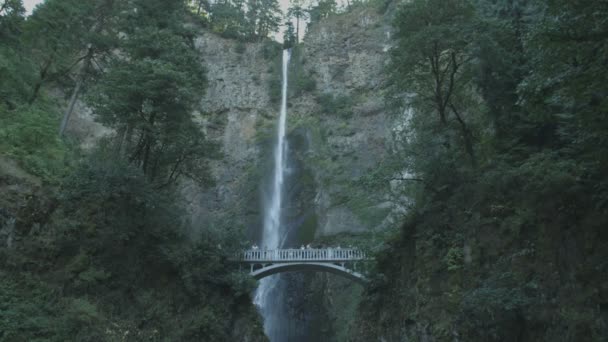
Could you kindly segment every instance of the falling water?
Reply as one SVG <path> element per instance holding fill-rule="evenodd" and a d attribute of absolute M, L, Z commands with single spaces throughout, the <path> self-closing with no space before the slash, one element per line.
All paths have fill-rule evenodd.
<path fill-rule="evenodd" d="M 281 211 L 284 179 L 286 166 L 287 145 L 285 140 L 286 126 L 287 104 L 288 66 L 290 58 L 290 50 L 284 50 L 282 64 L 282 92 L 280 114 L 277 132 L 277 142 L 274 152 L 274 169 L 270 192 L 270 198 L 266 201 L 264 211 L 264 224 L 261 244 L 263 248 L 274 249 L 279 248 L 281 243 Z M 259 308 L 264 318 L 264 327 L 266 334 L 272 341 L 276 340 L 277 331 L 280 331 L 278 324 L 280 320 L 276 304 L 281 295 L 280 290 L 277 286 L 279 281 L 278 276 L 273 276 L 262 279 L 256 292 L 254 302 Z"/>

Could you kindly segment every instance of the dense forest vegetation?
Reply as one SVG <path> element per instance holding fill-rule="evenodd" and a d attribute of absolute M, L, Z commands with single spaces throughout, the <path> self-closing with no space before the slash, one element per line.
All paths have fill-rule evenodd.
<path fill-rule="evenodd" d="M 357 6 L 370 6 L 392 24 L 392 45 L 385 75 L 388 82 L 377 90 L 404 129 L 397 134 L 392 157 L 363 179 L 371 185 L 400 184 L 410 207 L 400 225 L 374 253 L 375 261 L 350 333 L 353 341 L 449 340 L 476 341 L 603 341 L 608 335 L 608 17 L 608 2 L 601 0 L 473 0 L 349 1 L 340 9 L 336 0 L 292 1 L 288 13 L 281 13 L 278 0 L 89 0 L 46 0 L 28 17 L 21 0 L 0 0 L 0 171 L 11 169 L 12 175 L 0 173 L 0 341 L 264 341 L 261 318 L 250 301 L 255 282 L 228 261 L 232 252 L 245 246 L 244 223 L 235 218 L 229 224 L 192 227 L 180 189 L 181 181 L 211 186 L 210 163 L 223 157 L 219 146 L 206 136 L 192 113 L 204 113 L 199 101 L 208 84 L 202 53 L 194 48 L 197 32 L 201 28 L 244 45 L 259 42 L 278 47 L 269 39 L 283 28 L 283 47 L 298 47 L 306 29 Z M 86 151 L 68 134 L 70 119 L 78 102 L 87 103 L 96 120 L 113 131 Z M 339 115 L 348 121 L 350 99 L 322 93 L 317 99 L 324 115 Z M 314 90 L 314 79 L 295 67 L 292 92 Z M 327 238 L 328 243 L 358 243 L 369 235 Z M 273 79 L 268 87 L 278 95 L 280 79 Z M 302 61 L 301 51 L 295 50 L 293 60 Z"/>
<path fill-rule="evenodd" d="M 237 338 L 264 340 L 260 321 L 249 298 L 256 282 L 234 269 L 228 258 L 241 247 L 245 238 L 243 222 L 206 227 L 192 227 L 179 186 L 184 179 L 202 186 L 212 184 L 208 163 L 222 157 L 218 146 L 206 138 L 193 113 L 206 113 L 199 103 L 207 84 L 201 53 L 195 49 L 196 34 L 201 28 L 243 43 L 266 41 L 278 55 L 278 51 L 269 38 L 285 23 L 285 47 L 294 46 L 303 34 L 305 20 L 316 22 L 337 11 L 334 0 L 324 0 L 311 5 L 295 1 L 284 17 L 276 0 L 236 1 L 95 0 L 91 1 L 47 0 L 38 5 L 31 15 L 27 16 L 22 0 L 1 0 L 0 5 L 0 165 L 3 171 L 0 181 L 0 341 L 208 340 L 227 341 Z M 70 119 L 80 102 L 90 108 L 96 121 L 112 130 L 91 148 L 84 151 L 79 140 L 69 135 Z"/>
<path fill-rule="evenodd" d="M 384 170 L 385 177 L 397 178 L 406 184 L 413 203 L 401 230 L 378 255 L 378 273 L 360 309 L 359 341 L 370 341 L 380 335 L 393 342 L 408 336 L 429 337 L 439 340 L 486 341 L 601 341 L 608 337 L 608 229 L 608 86 L 608 3 L 604 1 L 525 1 L 414 0 L 400 6 L 394 18 L 395 42 L 391 53 L 389 101 L 402 113 L 402 107 L 413 107 L 399 152 Z"/>
<path fill-rule="evenodd" d="M 26 19 L 21 0 L 0 1 L 0 143 L 3 168 L 10 164 L 9 159 L 34 178 L 30 181 L 3 176 L 0 219 L 2 246 L 0 250 L 0 341 L 92 341 L 231 340 L 235 333 L 262 341 L 261 324 L 249 298 L 255 282 L 237 273 L 227 259 L 230 251 L 239 248 L 244 233 L 237 227 L 206 227 L 205 238 L 195 237 L 176 185 L 179 179 L 189 178 L 202 185 L 209 182 L 207 162 L 219 156 L 217 146 L 207 141 L 192 116 L 206 85 L 205 72 L 192 43 L 191 11 L 183 1 L 148 0 L 122 1 L 107 0 L 91 1 L 47 0 Z M 77 98 L 88 102 L 98 121 L 115 131 L 91 150 L 83 153 L 77 142 L 64 135 Z M 233 326 L 240 318 L 246 323 Z"/>

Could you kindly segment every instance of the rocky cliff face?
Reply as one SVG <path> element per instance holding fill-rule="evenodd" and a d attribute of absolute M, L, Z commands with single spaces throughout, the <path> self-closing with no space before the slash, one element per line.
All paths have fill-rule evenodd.
<path fill-rule="evenodd" d="M 207 71 L 208 89 L 201 99 L 201 107 L 206 113 L 197 113 L 206 135 L 220 145 L 223 157 L 212 163 L 212 171 L 216 185 L 209 189 L 202 189 L 192 184 L 187 184 L 185 190 L 192 210 L 194 222 L 201 225 L 214 221 L 222 220 L 230 212 L 235 215 L 236 224 L 253 227 L 259 210 L 258 201 L 258 173 L 255 168 L 261 153 L 261 147 L 258 142 L 259 126 L 267 117 L 274 116 L 271 106 L 267 86 L 270 75 L 268 67 L 269 60 L 263 57 L 264 44 L 246 44 L 222 38 L 208 32 L 201 32 L 195 43 L 200 51 Z"/>
<path fill-rule="evenodd" d="M 392 226 L 402 211 L 398 199 L 389 194 L 386 183 L 372 185 L 365 181 L 387 159 L 392 141 L 392 118 L 386 110 L 383 97 L 383 72 L 387 58 L 390 30 L 383 17 L 372 8 L 362 8 L 351 13 L 333 17 L 312 27 L 299 48 L 293 52 L 290 75 L 290 91 L 288 115 L 288 136 L 290 172 L 287 176 L 286 203 L 284 222 L 289 228 L 288 244 L 320 243 L 337 234 L 366 234 Z M 189 200 L 195 224 L 202 227 L 238 226 L 247 228 L 254 240 L 261 229 L 263 189 L 270 171 L 273 140 L 279 108 L 277 101 L 280 81 L 280 48 L 267 43 L 241 43 L 201 31 L 197 44 L 206 66 L 209 85 L 200 107 L 208 113 L 201 121 L 208 136 L 220 144 L 224 157 L 212 164 L 216 185 L 207 190 L 188 183 L 184 191 Z M 361 289 L 356 286 L 333 276 L 316 274 L 312 275 L 286 275 L 285 289 L 289 295 L 282 309 L 295 327 L 289 340 L 345 340 Z M 334 240 L 332 244 L 345 244 L 345 240 Z"/>
<path fill-rule="evenodd" d="M 345 232 L 364 232 L 385 227 L 391 223 L 385 220 L 396 203 L 383 189 L 375 189 L 356 183 L 372 171 L 386 158 L 391 142 L 391 119 L 385 110 L 382 96 L 383 70 L 387 57 L 390 29 L 375 9 L 363 8 L 352 13 L 332 17 L 312 27 L 295 55 L 291 65 L 289 112 L 289 134 L 293 163 L 299 165 L 306 175 L 293 176 L 291 180 L 308 188 L 311 202 L 301 205 L 313 210 L 316 217 L 312 236 L 320 237 Z M 271 151 L 279 106 L 273 99 L 273 82 L 279 81 L 280 45 L 267 43 L 245 43 L 222 38 L 201 28 L 196 43 L 207 71 L 208 86 L 201 98 L 201 112 L 195 113 L 207 136 L 220 145 L 223 157 L 211 164 L 216 185 L 205 190 L 185 181 L 184 188 L 195 221 L 202 224 L 230 208 L 245 207 L 236 218 L 243 224 L 256 226 L 254 215 L 259 214 L 260 185 L 264 180 L 265 163 Z M 112 131 L 94 122 L 90 109 L 79 102 L 70 122 L 69 132 L 83 142 L 85 147 Z M 305 89 L 299 83 L 302 77 L 313 83 Z M 382 212 L 375 216 L 370 212 Z"/>
<path fill-rule="evenodd" d="M 394 223 L 393 213 L 399 213 L 401 209 L 384 187 L 374 189 L 361 183 L 362 178 L 371 173 L 385 160 L 391 144 L 392 120 L 386 111 L 382 94 L 383 74 L 390 38 L 390 28 L 374 8 L 362 8 L 351 13 L 332 17 L 310 28 L 298 51 L 294 52 L 290 75 L 289 121 L 288 126 L 292 161 L 303 173 L 292 176 L 292 181 L 311 190 L 295 201 L 310 201 L 301 205 L 314 213 L 314 225 L 306 227 L 308 236 L 322 237 L 342 233 L 358 233 L 382 229 Z M 268 43 L 245 43 L 223 38 L 201 29 L 195 42 L 207 71 L 208 87 L 201 97 L 201 112 L 194 113 L 207 135 L 220 146 L 223 156 L 211 164 L 215 185 L 207 190 L 185 181 L 184 189 L 195 223 L 203 226 L 231 211 L 236 220 L 255 231 L 259 221 L 261 189 L 268 162 L 279 106 L 272 98 L 278 91 L 272 84 L 280 81 L 279 67 L 280 45 Z M 102 136 L 113 132 L 95 122 L 90 110 L 80 101 L 70 121 L 69 133 L 79 139 L 86 148 Z M 301 86 L 302 80 L 306 80 L 309 86 Z"/>
<path fill-rule="evenodd" d="M 388 192 L 386 183 L 371 185 L 366 180 L 387 158 L 392 140 L 392 118 L 385 109 L 383 94 L 383 74 L 390 37 L 388 22 L 373 8 L 362 8 L 350 13 L 332 17 L 310 28 L 304 41 L 294 53 L 291 65 L 288 128 L 290 172 L 287 176 L 287 202 L 284 221 L 290 229 L 289 244 L 322 243 L 336 234 L 366 234 L 392 226 L 402 211 L 398 199 Z M 201 112 L 195 114 L 208 137 L 220 146 L 223 156 L 211 164 L 215 185 L 205 189 L 185 180 L 183 190 L 196 228 L 192 236 L 199 236 L 207 229 L 245 228 L 255 240 L 260 231 L 264 183 L 270 173 L 272 148 L 279 106 L 276 101 L 280 76 L 280 45 L 268 43 L 244 43 L 222 38 L 201 29 L 196 43 L 207 71 L 208 87 L 205 94 L 201 94 Z M 358 287 L 333 276 L 318 275 L 295 275 L 287 287 L 289 293 L 304 293 L 287 299 L 285 310 L 300 328 L 296 335 L 300 340 L 310 340 L 323 335 L 326 340 L 344 340 L 361 291 Z M 90 132 L 86 123 L 91 121 L 84 107 L 76 113 L 72 133 L 83 136 L 87 144 L 98 135 Z M 341 244 L 343 239 L 326 243 Z"/>
<path fill-rule="evenodd" d="M 363 9 L 353 13 L 334 17 L 310 29 L 300 49 L 294 53 L 290 84 L 289 133 L 291 157 L 301 173 L 292 177 L 293 186 L 307 187 L 306 195 L 296 195 L 294 199 L 305 211 L 313 210 L 315 217 L 303 228 L 308 236 L 319 237 L 347 232 L 365 232 L 383 228 L 393 223 L 390 213 L 398 209 L 395 201 L 383 189 L 373 189 L 359 182 L 382 163 L 388 152 L 391 139 L 391 120 L 385 110 L 382 95 L 383 74 L 390 30 L 381 23 L 381 16 L 372 9 Z M 259 215 L 260 185 L 264 180 L 265 161 L 271 150 L 273 132 L 279 106 L 272 101 L 272 84 L 279 76 L 276 66 L 281 51 L 266 44 L 246 44 L 220 38 L 212 34 L 202 33 L 197 42 L 208 72 L 209 87 L 201 102 L 202 108 L 215 119 L 203 121 L 206 133 L 221 145 L 225 157 L 213 165 L 216 187 L 206 191 L 190 186 L 187 191 L 196 221 L 208 220 L 210 213 L 218 213 L 245 200 L 238 216 L 244 224 L 255 230 L 255 216 Z M 298 82 L 304 79 L 316 86 L 303 88 Z"/>
<path fill-rule="evenodd" d="M 388 155 L 391 138 L 391 119 L 385 110 L 382 87 L 388 40 L 390 29 L 382 24 L 382 17 L 374 9 L 362 9 L 351 13 L 331 18 L 311 28 L 304 41 L 301 58 L 303 73 L 315 79 L 316 89 L 293 100 L 291 114 L 296 127 L 301 125 L 311 131 L 313 138 L 306 164 L 314 170 L 317 194 L 314 202 L 319 221 L 316 236 L 323 236 L 346 232 L 364 232 L 384 228 L 390 222 L 385 219 L 395 206 L 385 188 L 377 189 L 362 185 L 361 179 L 375 171 Z"/>

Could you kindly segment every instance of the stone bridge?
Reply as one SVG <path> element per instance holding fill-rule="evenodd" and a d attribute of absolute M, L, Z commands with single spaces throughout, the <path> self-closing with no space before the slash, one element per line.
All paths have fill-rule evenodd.
<path fill-rule="evenodd" d="M 350 248 L 345 249 L 335 248 L 329 248 L 325 249 L 282 249 L 270 250 L 252 249 L 244 251 L 238 254 L 237 259 L 241 263 L 250 265 L 250 275 L 258 280 L 271 275 L 284 272 L 297 271 L 321 271 L 333 273 L 347 278 L 360 283 L 364 283 L 367 281 L 364 275 L 357 271 L 357 263 L 369 260 L 362 250 Z"/>

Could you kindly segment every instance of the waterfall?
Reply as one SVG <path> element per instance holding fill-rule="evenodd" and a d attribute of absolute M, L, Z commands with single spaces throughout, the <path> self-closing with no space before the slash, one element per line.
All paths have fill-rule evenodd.
<path fill-rule="evenodd" d="M 281 211 L 283 191 L 283 187 L 286 165 L 287 146 L 285 138 L 286 130 L 287 102 L 288 76 L 288 68 L 290 57 L 290 50 L 284 50 L 282 60 L 282 88 L 281 105 L 277 133 L 277 138 L 274 153 L 274 166 L 270 192 L 270 196 L 265 200 L 264 207 L 264 221 L 262 238 L 261 243 L 262 248 L 274 249 L 279 248 L 282 243 L 281 235 L 283 234 L 281 227 Z M 278 308 L 278 304 L 282 295 L 281 290 L 277 285 L 280 277 L 276 275 L 262 279 L 256 292 L 254 302 L 261 312 L 264 317 L 264 329 L 266 334 L 272 342 L 276 340 L 277 332 L 281 330 L 280 324 L 281 318 Z"/>

